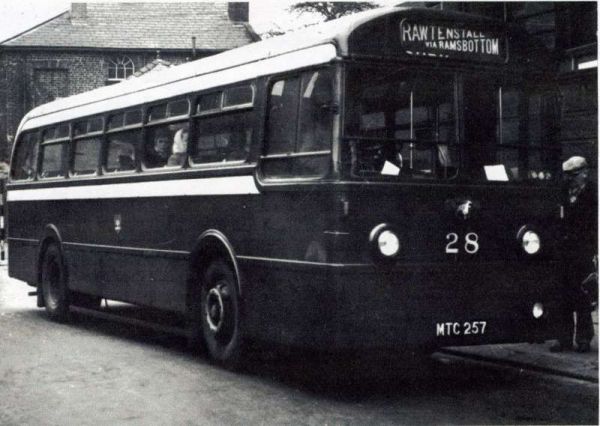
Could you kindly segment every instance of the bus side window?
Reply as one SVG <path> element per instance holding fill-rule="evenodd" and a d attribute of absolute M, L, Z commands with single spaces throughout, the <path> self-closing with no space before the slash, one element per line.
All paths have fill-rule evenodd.
<path fill-rule="evenodd" d="M 118 133 L 109 135 L 108 140 L 107 154 L 105 171 L 110 173 L 117 172 L 131 171 L 136 169 L 136 147 L 139 143 L 141 139 L 141 129 L 136 129 L 136 130 Z"/>
<path fill-rule="evenodd" d="M 66 151 L 69 141 L 69 125 L 64 123 L 57 126 L 46 129 L 42 132 L 42 141 L 40 150 L 41 160 L 41 167 L 39 171 L 39 177 L 44 178 L 65 177 L 65 157 Z"/>
<path fill-rule="evenodd" d="M 144 144 L 144 166 L 147 168 L 157 168 L 182 166 L 187 159 L 187 146 L 188 130 L 189 125 L 186 121 L 185 123 L 177 123 L 166 125 L 162 125 L 149 128 L 147 132 L 147 138 Z"/>
<path fill-rule="evenodd" d="M 196 122 L 197 134 L 198 135 L 192 148 L 192 164 L 196 165 L 200 164 L 236 162 L 245 161 L 249 155 L 252 138 L 252 111 L 245 111 L 209 117 L 199 117 Z"/>
<path fill-rule="evenodd" d="M 147 136 L 144 146 L 144 165 L 148 168 L 160 168 L 167 165 L 168 159 L 172 152 L 173 136 L 169 130 L 168 126 L 161 126 L 148 129 Z"/>
<path fill-rule="evenodd" d="M 72 171 L 74 175 L 88 175 L 96 173 L 99 160 L 102 141 L 102 137 L 97 137 L 93 138 L 88 138 L 74 141 L 73 146 L 73 167 Z"/>
<path fill-rule="evenodd" d="M 127 111 L 118 113 L 110 116 L 108 122 L 107 149 L 104 170 L 107 173 L 134 171 L 137 169 L 137 158 L 136 154 L 139 150 L 142 138 L 142 110 L 137 108 Z M 138 128 L 131 129 L 135 126 Z"/>
<path fill-rule="evenodd" d="M 101 116 L 98 116 L 73 123 L 73 136 L 74 140 L 72 144 L 72 175 L 90 175 L 95 174 L 98 170 L 102 143 L 103 139 L 101 134 L 104 126 L 104 118 Z"/>
<path fill-rule="evenodd" d="M 44 144 L 41 148 L 41 154 L 42 158 L 40 174 L 41 178 L 51 178 L 64 176 L 63 157 L 64 148 L 67 144 L 63 143 L 53 143 L 51 144 Z"/>
<path fill-rule="evenodd" d="M 17 143 L 17 145 L 14 158 L 11 169 L 11 176 L 13 180 L 29 180 L 34 178 L 36 170 L 39 146 L 38 141 L 38 132 L 32 132 L 22 135 Z"/>

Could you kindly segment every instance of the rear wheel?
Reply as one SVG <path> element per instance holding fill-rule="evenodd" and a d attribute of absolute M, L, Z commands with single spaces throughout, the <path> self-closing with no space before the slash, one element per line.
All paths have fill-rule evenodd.
<path fill-rule="evenodd" d="M 44 301 L 46 311 L 51 319 L 58 321 L 63 321 L 67 320 L 69 315 L 70 293 L 67 286 L 67 281 L 66 272 L 61 253 L 57 245 L 52 244 L 47 247 L 44 253 L 41 266 L 41 282 Z"/>
<path fill-rule="evenodd" d="M 201 321 L 203 335 L 207 350 L 211 358 L 218 363 L 228 368 L 233 369 L 239 369 L 242 355 L 242 339 L 240 331 L 240 303 L 236 277 L 231 268 L 227 263 L 220 259 L 212 262 L 208 267 L 204 275 L 201 291 Z"/>

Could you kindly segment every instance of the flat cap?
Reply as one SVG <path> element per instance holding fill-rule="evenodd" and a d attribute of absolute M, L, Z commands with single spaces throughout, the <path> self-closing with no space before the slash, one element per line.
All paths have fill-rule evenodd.
<path fill-rule="evenodd" d="M 587 162 L 585 158 L 580 156 L 573 156 L 567 160 L 562 164 L 562 168 L 563 172 L 567 173 L 571 173 L 576 172 L 588 166 Z"/>

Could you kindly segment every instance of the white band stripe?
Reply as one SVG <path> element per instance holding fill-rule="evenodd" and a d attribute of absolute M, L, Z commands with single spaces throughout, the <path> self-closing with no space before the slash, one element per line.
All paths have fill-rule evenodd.
<path fill-rule="evenodd" d="M 193 196 L 202 195 L 227 195 L 260 194 L 252 176 L 233 176 L 231 177 L 219 177 L 153 181 L 109 184 L 27 189 L 9 190 L 7 194 L 7 201 L 75 200 L 80 199 L 144 198 L 153 197 Z"/>

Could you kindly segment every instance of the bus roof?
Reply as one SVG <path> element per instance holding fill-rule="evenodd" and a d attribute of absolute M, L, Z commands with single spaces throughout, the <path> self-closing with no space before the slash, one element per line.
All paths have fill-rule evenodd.
<path fill-rule="evenodd" d="M 358 27 L 365 28 L 373 21 L 373 29 L 382 26 L 380 19 L 395 18 L 401 27 L 395 33 L 405 33 L 409 39 L 413 30 L 416 37 L 426 31 L 456 31 L 449 26 L 457 24 L 478 25 L 480 29 L 497 23 L 486 18 L 458 13 L 421 8 L 385 7 L 362 12 L 290 33 L 230 50 L 226 52 L 127 80 L 118 84 L 99 88 L 42 105 L 32 110 L 23 118 L 19 130 L 41 126 L 60 120 L 102 112 L 102 108 L 109 109 L 124 108 L 157 99 L 183 94 L 186 89 L 190 92 L 235 82 L 221 79 L 204 79 L 200 82 L 199 77 L 236 68 L 235 77 L 239 82 L 277 71 L 281 72 L 305 66 L 328 62 L 336 58 L 364 54 L 366 48 L 380 49 L 379 56 L 389 56 L 390 51 L 385 51 L 375 43 L 368 44 L 357 42 L 353 44 L 353 37 Z M 413 23 L 426 23 L 406 29 L 401 26 Z M 432 25 L 425 27 L 430 22 L 445 23 L 446 27 Z M 105 102 L 116 99 L 121 100 L 111 107 Z M 414 50 L 414 38 L 405 42 Z M 395 44 L 391 55 L 397 54 L 398 48 Z M 278 59 L 286 65 L 274 66 Z M 102 103 L 96 108 L 89 107 L 96 103 Z M 377 34 L 362 34 L 376 38 Z M 197 80 L 196 84 L 190 85 L 192 79 Z M 156 96 L 150 95 L 154 89 Z M 302 51 L 304 58 L 298 56 Z M 262 61 L 267 63 L 258 66 Z"/>

